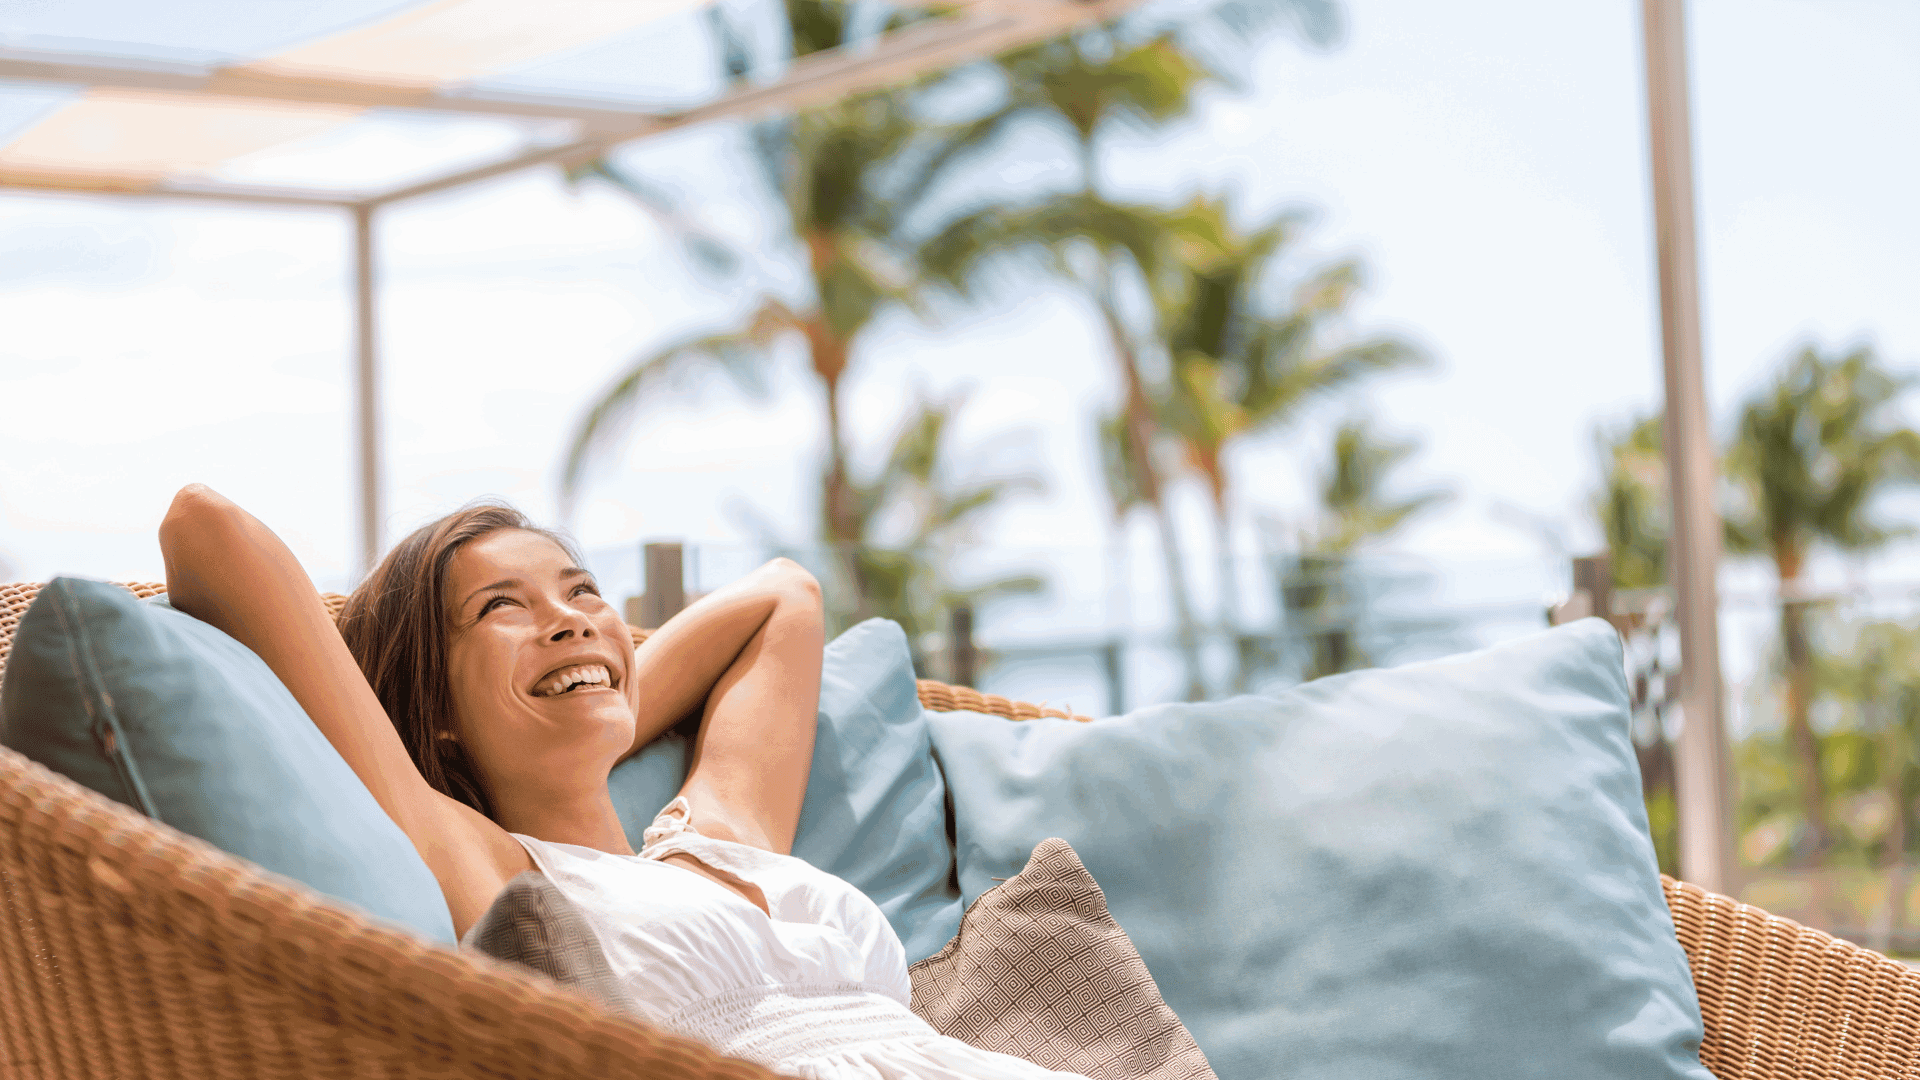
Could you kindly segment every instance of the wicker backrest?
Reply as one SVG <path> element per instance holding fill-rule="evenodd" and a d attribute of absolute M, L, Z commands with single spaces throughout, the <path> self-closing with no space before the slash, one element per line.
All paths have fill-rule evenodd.
<path fill-rule="evenodd" d="M 589 1001 L 484 959 L 435 948 L 368 922 L 0 748 L 0 1077 L 51 1080 L 121 1076 L 151 1078 L 496 1076 L 501 1077 L 768 1077 L 770 1073 L 643 1024 L 610 1015 Z M 1861 947 L 1682 882 L 1662 878 L 1679 939 L 1688 956 L 1707 1029 L 1701 1058 L 1720 1080 L 1830 1077 L 1845 1080 L 1920 1080 L 1920 972 Z M 922 680 L 919 697 L 930 710 L 968 709 L 1019 719 L 1072 714 Z M 38 586 L 0 584 L 0 674 L 16 623 Z M 160 586 L 133 585 L 134 592 L 152 596 Z"/>
<path fill-rule="evenodd" d="M 1719 1080 L 1764 1080 L 1823 1077 L 1869 1080 L 1915 1080 L 1920 1077 L 1920 973 L 1895 960 L 1765 911 L 1663 876 L 1666 896 L 1680 940 L 1687 953 L 1707 1032 L 1700 1057 Z"/>

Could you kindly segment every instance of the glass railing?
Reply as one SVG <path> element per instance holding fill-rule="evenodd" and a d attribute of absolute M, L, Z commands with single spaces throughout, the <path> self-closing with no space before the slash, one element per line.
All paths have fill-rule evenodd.
<path fill-rule="evenodd" d="M 1150 550 L 1056 547 L 962 549 L 923 556 L 943 574 L 863 604 L 848 601 L 854 553 L 816 547 L 782 550 L 820 575 L 842 626 L 865 614 L 892 617 L 910 627 L 920 674 L 1098 717 L 1160 702 L 1271 691 L 1334 671 L 1402 663 L 1512 640 L 1545 628 L 1550 605 L 1570 594 L 1572 567 L 1549 559 L 1421 559 L 1396 554 L 1334 559 L 1278 554 L 1184 563 L 1186 622 L 1162 560 Z M 1735 798 L 1733 842 L 1739 868 L 1733 890 L 1750 902 L 1897 954 L 1920 954 L 1920 875 L 1910 870 L 1920 833 L 1920 586 L 1878 582 L 1802 592 L 1785 605 L 1768 575 L 1732 565 L 1723 577 L 1720 631 Z M 1633 734 L 1647 791 L 1650 827 L 1664 870 L 1677 871 L 1671 747 L 1682 720 L 1670 706 L 1681 661 L 1667 594 L 1655 591 L 1615 593 L 1612 606 L 1639 619 L 1626 644 L 1635 701 Z M 681 545 L 683 591 L 694 597 L 747 573 L 774 552 L 751 544 L 693 543 Z M 636 545 L 587 553 L 608 595 L 625 600 L 647 593 L 641 548 Z M 955 637 L 955 602 L 941 590 L 1024 576 L 1045 582 L 1041 591 L 1011 593 L 969 604 L 963 639 Z"/>

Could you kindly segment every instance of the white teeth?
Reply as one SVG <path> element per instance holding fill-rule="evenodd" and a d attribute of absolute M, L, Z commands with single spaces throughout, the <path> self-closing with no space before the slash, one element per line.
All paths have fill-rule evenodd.
<path fill-rule="evenodd" d="M 537 696 L 556 696 L 566 692 L 577 684 L 586 684 L 610 686 L 611 678 L 609 670 L 605 665 L 578 665 L 557 672 L 537 687 L 534 692 Z"/>

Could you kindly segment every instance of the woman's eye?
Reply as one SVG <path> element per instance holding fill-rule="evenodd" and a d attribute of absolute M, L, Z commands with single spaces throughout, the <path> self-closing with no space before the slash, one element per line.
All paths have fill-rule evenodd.
<path fill-rule="evenodd" d="M 480 618 L 486 615 L 498 605 L 506 603 L 507 597 L 494 597 L 486 601 L 479 613 Z"/>
<path fill-rule="evenodd" d="M 577 597 L 583 593 L 599 596 L 597 588 L 593 585 L 584 583 L 574 589 L 572 595 Z"/>

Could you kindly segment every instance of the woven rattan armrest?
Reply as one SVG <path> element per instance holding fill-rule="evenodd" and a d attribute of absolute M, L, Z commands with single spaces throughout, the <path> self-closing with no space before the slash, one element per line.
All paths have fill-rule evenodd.
<path fill-rule="evenodd" d="M 771 1073 L 643 1024 L 605 1013 L 598 1005 L 499 964 L 427 945 L 377 926 L 0 749 L 0 1077 L 34 1080 L 314 1077 L 768 1077 Z M 1841 1080 L 1920 1080 L 1920 973 L 1879 954 L 1688 884 L 1663 877 L 1665 893 L 1698 993 L 1706 1026 L 1701 1058 L 1720 1080 L 1820 1077 Z M 972 710 L 1014 719 L 1087 717 L 923 680 L 919 699 L 932 711 Z M 0 583 L 0 674 L 16 623 L 39 586 Z M 143 596 L 164 590 L 149 584 L 128 586 Z"/>
<path fill-rule="evenodd" d="M 0 747 L 0 1075 L 12 1080 L 225 1080 L 243 1078 L 557 1078 L 668 1077 L 753 1080 L 774 1076 L 759 1066 L 719 1056 L 701 1044 L 604 1011 L 596 1003 L 486 958 L 437 947 L 374 923 L 94 793 Z"/>

